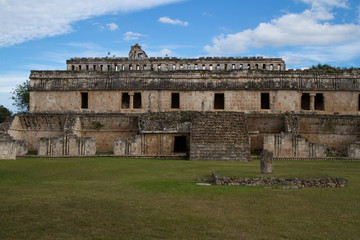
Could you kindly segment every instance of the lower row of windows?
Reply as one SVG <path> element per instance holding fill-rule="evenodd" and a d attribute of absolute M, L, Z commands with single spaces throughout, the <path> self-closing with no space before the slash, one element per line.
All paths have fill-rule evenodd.
<path fill-rule="evenodd" d="M 311 95 L 308 93 L 303 93 L 301 97 L 301 110 L 324 110 L 324 97 L 322 93 L 316 93 L 315 95 Z M 140 92 L 136 92 L 131 94 L 127 92 L 123 92 L 121 98 L 121 109 L 130 109 L 131 107 L 134 109 L 142 109 L 142 97 Z M 224 93 L 214 93 L 214 109 L 218 110 L 225 109 L 225 100 Z M 260 104 L 261 109 L 270 109 L 270 93 L 261 93 L 261 106 Z M 180 93 L 171 93 L 171 109 L 180 109 Z M 89 106 L 88 101 L 88 92 L 81 92 L 81 108 L 86 110 Z M 360 96 L 359 98 L 359 107 L 360 105 Z M 313 97 L 313 99 L 310 98 Z"/>

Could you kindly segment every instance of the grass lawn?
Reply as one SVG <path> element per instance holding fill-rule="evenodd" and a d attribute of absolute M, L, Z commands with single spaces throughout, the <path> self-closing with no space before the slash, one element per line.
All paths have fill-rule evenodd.
<path fill-rule="evenodd" d="M 209 178 L 213 169 L 221 176 L 244 176 L 251 177 L 260 176 L 260 164 L 257 159 L 249 163 L 237 162 L 194 161 L 172 160 L 104 158 L 58 159 L 20 159 L 13 161 L 0 161 L 0 239 L 360 239 L 360 162 L 341 162 L 333 161 L 307 162 L 275 161 L 273 177 L 343 177 L 349 180 L 345 188 L 323 189 L 309 188 L 294 190 L 268 189 L 261 187 L 196 186 L 197 178 Z"/>

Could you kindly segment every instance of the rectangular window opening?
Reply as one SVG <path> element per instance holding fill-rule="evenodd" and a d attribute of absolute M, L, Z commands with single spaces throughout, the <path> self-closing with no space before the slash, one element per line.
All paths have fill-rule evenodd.
<path fill-rule="evenodd" d="M 89 71 L 89 65 L 86 65 L 86 70 Z"/>
<path fill-rule="evenodd" d="M 87 109 L 88 107 L 88 93 L 86 92 L 81 92 L 81 108 L 83 109 Z"/>
<path fill-rule="evenodd" d="M 310 110 L 310 94 L 308 93 L 303 93 L 301 97 L 301 109 L 304 110 Z"/>
<path fill-rule="evenodd" d="M 81 71 L 81 65 L 79 65 L 79 71 Z"/>
<path fill-rule="evenodd" d="M 360 111 L 360 94 L 358 97 L 358 111 Z"/>
<path fill-rule="evenodd" d="M 134 109 L 141 109 L 142 105 L 142 102 L 141 93 L 134 93 L 133 106 Z"/>
<path fill-rule="evenodd" d="M 185 136 L 175 136 L 174 139 L 174 153 L 186 153 L 187 151 L 187 137 Z"/>
<path fill-rule="evenodd" d="M 129 109 L 130 105 L 130 96 L 127 92 L 123 92 L 125 93 L 122 93 L 121 106 L 124 109 Z"/>
<path fill-rule="evenodd" d="M 214 109 L 224 109 L 224 105 L 225 101 L 224 97 L 224 93 L 215 93 L 214 102 Z"/>
<path fill-rule="evenodd" d="M 269 93 L 261 93 L 261 109 L 270 109 L 270 97 Z"/>
<path fill-rule="evenodd" d="M 171 96 L 171 108 L 174 109 L 179 109 L 180 107 L 180 100 L 179 93 L 172 93 Z"/>
<path fill-rule="evenodd" d="M 324 98 L 322 93 L 317 93 L 315 96 L 315 102 L 314 109 L 317 110 L 324 110 Z"/>

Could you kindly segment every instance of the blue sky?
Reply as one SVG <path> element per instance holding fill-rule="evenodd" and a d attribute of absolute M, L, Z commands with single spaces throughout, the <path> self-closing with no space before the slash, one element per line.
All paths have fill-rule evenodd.
<path fill-rule="evenodd" d="M 0 0 L 0 104 L 14 111 L 10 93 L 15 86 L 28 79 L 31 70 L 66 70 L 65 60 L 74 57 L 105 57 L 110 52 L 112 56 L 122 57 L 127 55 L 132 45 L 139 43 L 149 56 L 173 56 L 187 58 L 203 56 L 249 56 L 282 57 L 286 62 L 288 68 L 305 68 L 318 63 L 324 63 L 336 66 L 349 67 L 360 67 L 360 1 L 353 0 L 221 0 L 74 0 Z"/>

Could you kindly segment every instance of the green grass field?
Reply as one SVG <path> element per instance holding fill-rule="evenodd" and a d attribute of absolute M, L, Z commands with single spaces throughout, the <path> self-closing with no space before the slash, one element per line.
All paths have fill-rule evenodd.
<path fill-rule="evenodd" d="M 224 176 L 261 176 L 258 159 L 248 163 L 230 162 L 104 158 L 47 159 L 28 158 L 11 161 L 0 161 L 0 239 L 360 239 L 360 162 L 307 162 L 275 161 L 273 177 L 343 177 L 349 180 L 345 188 L 323 189 L 310 188 L 294 190 L 268 189 L 258 187 L 196 186 L 197 178 L 209 178 L 213 170 Z"/>

